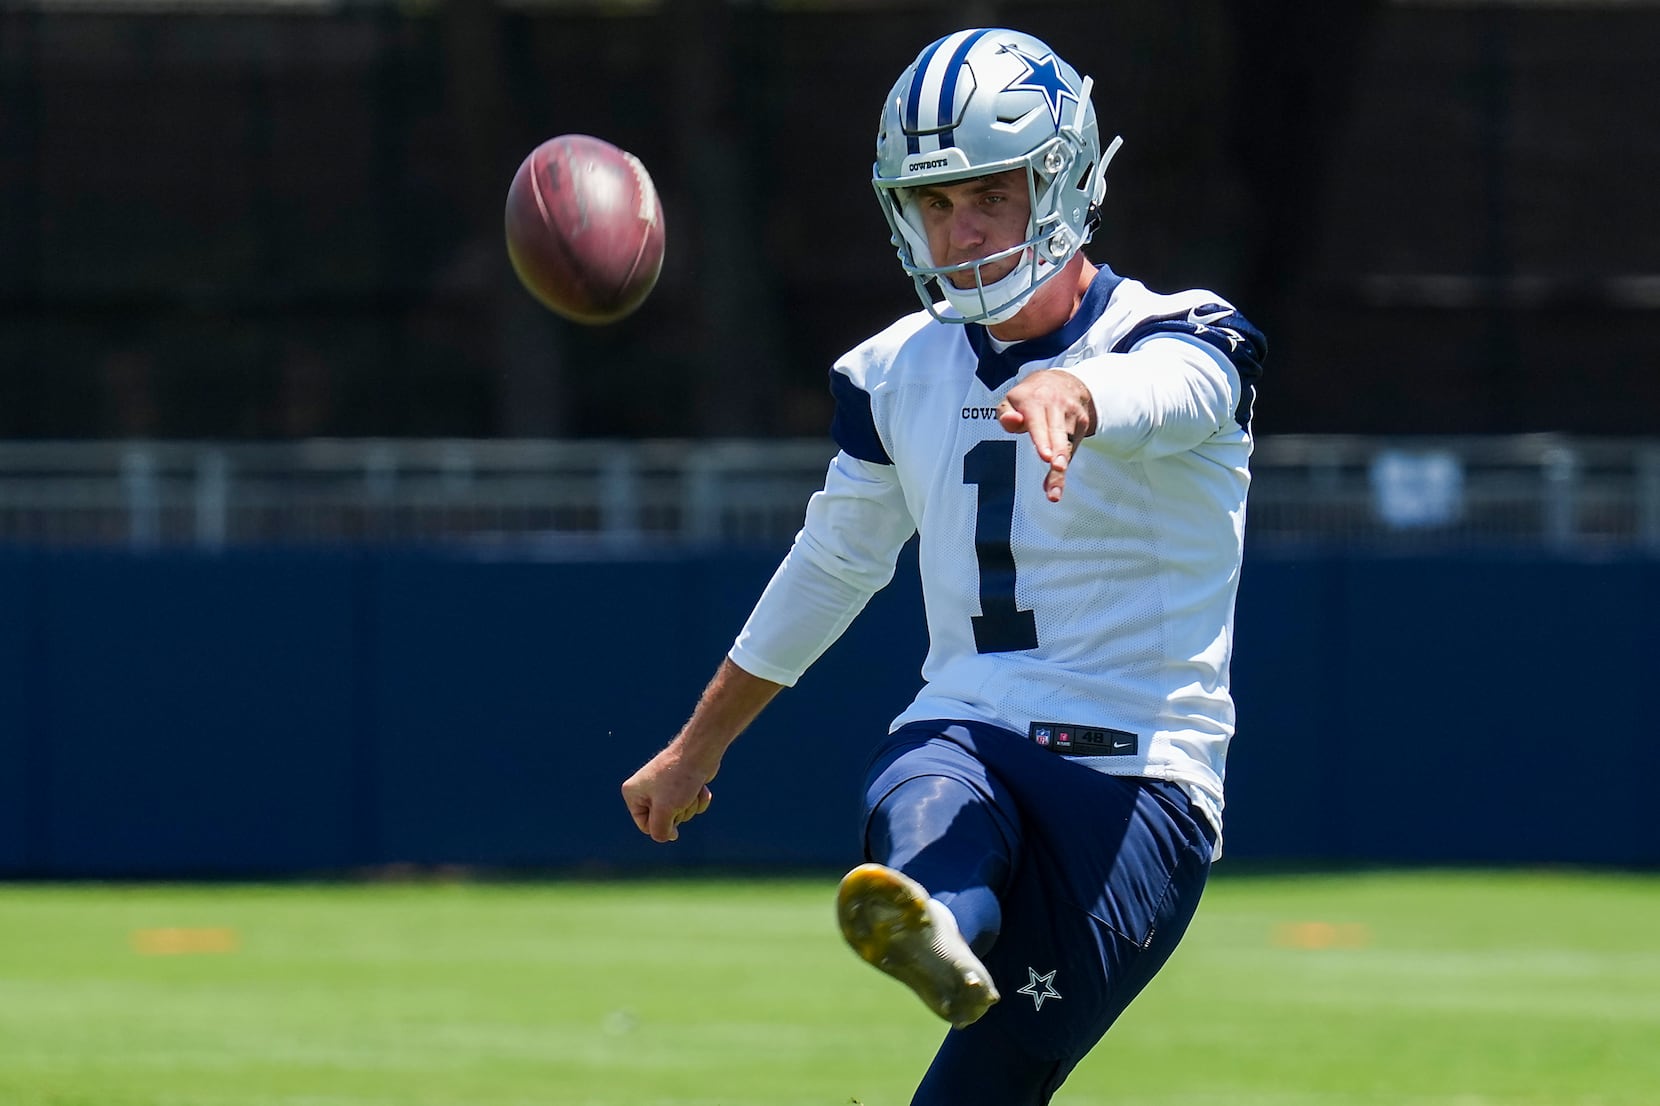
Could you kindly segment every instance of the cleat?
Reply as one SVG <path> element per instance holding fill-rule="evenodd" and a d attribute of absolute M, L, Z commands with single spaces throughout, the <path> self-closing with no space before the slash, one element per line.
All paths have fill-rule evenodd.
<path fill-rule="evenodd" d="M 862 864 L 851 871 L 841 880 L 837 902 L 838 918 L 845 940 L 861 958 L 911 988 L 931 1010 L 958 1029 L 979 1019 L 1000 997 L 986 968 L 962 938 L 950 910 L 929 897 L 925 888 L 899 871 L 877 864 Z"/>

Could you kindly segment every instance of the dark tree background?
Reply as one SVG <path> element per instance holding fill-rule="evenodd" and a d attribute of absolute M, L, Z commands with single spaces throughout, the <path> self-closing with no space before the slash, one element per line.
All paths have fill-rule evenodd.
<path fill-rule="evenodd" d="M 1258 423 L 1264 432 L 1645 432 L 1660 395 L 1660 357 L 1649 334 L 1660 306 L 1653 182 L 1660 178 L 1660 104 L 1646 78 L 1660 56 L 1660 8 L 1638 5 L 1505 6 L 1313 0 L 1138 0 L 968 4 L 663 0 L 622 5 L 439 0 L 297 11 L 131 12 L 12 7 L 0 10 L 0 434 L 8 437 L 669 436 L 822 434 L 828 419 L 825 371 L 835 355 L 917 303 L 896 264 L 867 181 L 879 100 L 921 45 L 962 24 L 1005 23 L 1038 33 L 1094 80 L 1102 131 L 1127 139 L 1110 173 L 1106 221 L 1091 256 L 1159 288 L 1206 284 L 1232 299 L 1267 329 L 1272 347 Z M 666 202 L 670 249 L 660 287 L 639 315 L 610 329 L 574 328 L 541 310 L 515 286 L 500 244 L 502 196 L 520 159 L 539 141 L 565 131 L 599 134 L 642 156 Z"/>

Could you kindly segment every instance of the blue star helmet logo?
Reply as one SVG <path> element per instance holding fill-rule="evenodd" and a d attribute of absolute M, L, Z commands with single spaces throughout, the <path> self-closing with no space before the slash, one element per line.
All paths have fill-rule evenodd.
<path fill-rule="evenodd" d="M 1079 104 L 1079 98 L 1060 71 L 1059 64 L 1053 52 L 1037 59 L 1012 46 L 1006 46 L 1005 51 L 1020 59 L 1027 69 L 1013 82 L 1005 87 L 1004 91 L 1035 91 L 1043 95 L 1048 105 L 1054 126 L 1058 129 L 1060 125 L 1062 105 L 1066 99 Z"/>

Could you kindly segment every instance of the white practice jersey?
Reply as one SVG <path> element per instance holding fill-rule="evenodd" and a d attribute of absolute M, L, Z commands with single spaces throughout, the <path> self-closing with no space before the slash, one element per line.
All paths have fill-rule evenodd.
<path fill-rule="evenodd" d="M 1220 831 L 1224 758 L 1235 724 L 1228 683 L 1234 604 L 1242 555 L 1252 406 L 1264 340 L 1231 306 L 1207 290 L 1160 295 L 1102 268 L 1070 323 L 1051 335 L 999 349 L 982 327 L 940 323 L 922 311 L 902 319 L 837 361 L 831 378 L 837 404 L 833 433 L 841 450 L 807 509 L 805 524 L 734 645 L 729 657 L 750 674 L 792 685 L 892 576 L 898 551 L 915 532 L 930 644 L 922 672 L 926 685 L 893 725 L 937 718 L 992 723 L 1043 742 L 1096 752 L 1078 762 L 1106 772 L 1179 781 Z M 1099 426 L 1076 447 L 1059 504 L 1048 501 L 1042 486 L 1047 467 L 1026 435 L 1004 432 L 994 410 L 1014 383 L 1046 367 L 1066 369 L 1090 387 Z"/>

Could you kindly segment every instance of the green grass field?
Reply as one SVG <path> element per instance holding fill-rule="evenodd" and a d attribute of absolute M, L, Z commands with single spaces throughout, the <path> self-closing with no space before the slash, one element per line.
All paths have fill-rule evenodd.
<path fill-rule="evenodd" d="M 848 1106 L 903 1106 L 942 1029 L 912 997 L 842 948 L 831 914 L 834 877 L 795 881 L 277 886 L 0 886 L 0 1106 Z M 1233 877 L 1223 872 L 1213 882 L 1186 944 L 1055 1100 L 1067 1106 L 1652 1106 L 1660 1102 L 1660 876 L 1466 873 Z"/>

